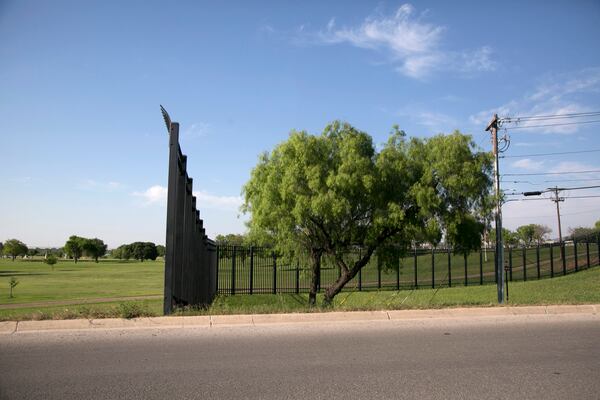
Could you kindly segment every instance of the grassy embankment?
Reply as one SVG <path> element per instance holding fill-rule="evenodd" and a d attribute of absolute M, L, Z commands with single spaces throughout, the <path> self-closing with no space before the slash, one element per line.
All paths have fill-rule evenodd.
<path fill-rule="evenodd" d="M 98 264 L 90 262 L 58 262 L 53 272 L 50 267 L 40 262 L 31 262 L 0 260 L 0 320 L 125 317 L 161 315 L 162 306 L 163 262 L 126 262 L 104 261 Z M 495 285 L 478 286 L 392 291 L 343 292 L 336 297 L 333 307 L 324 310 L 318 307 L 313 309 L 306 308 L 307 294 L 219 296 L 208 310 L 184 310 L 179 314 L 218 314 L 366 310 L 432 308 L 466 306 L 495 306 Z M 510 305 L 577 304 L 600 303 L 600 268 L 596 267 L 589 270 L 553 279 L 510 283 Z M 14 290 L 14 298 L 8 299 L 8 281 L 12 275 L 21 282 Z M 52 304 L 51 301 L 69 301 L 78 304 L 66 305 Z M 125 301 L 124 297 L 149 297 L 143 300 Z M 101 303 L 98 299 L 108 300 Z"/>

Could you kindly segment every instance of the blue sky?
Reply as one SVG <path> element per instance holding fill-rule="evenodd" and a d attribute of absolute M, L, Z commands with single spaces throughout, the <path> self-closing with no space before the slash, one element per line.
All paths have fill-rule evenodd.
<path fill-rule="evenodd" d="M 600 5 L 597 1 L 479 2 L 287 2 L 17 1 L 0 1 L 0 186 L 0 240 L 16 237 L 33 246 L 60 246 L 70 234 L 103 238 L 111 247 L 138 240 L 164 243 L 165 234 L 168 139 L 158 106 L 162 103 L 181 126 L 181 141 L 209 235 L 244 231 L 243 216 L 238 219 L 241 191 L 259 154 L 285 139 L 292 128 L 319 133 L 328 122 L 341 118 L 370 133 L 381 144 L 395 123 L 412 136 L 427 136 L 456 129 L 472 134 L 476 143 L 489 150 L 489 135 L 483 130 L 494 112 L 510 117 L 600 111 Z M 509 131 L 512 143 L 506 155 L 599 149 L 596 123 Z M 599 152 L 564 155 L 502 159 L 501 170 L 506 173 L 531 173 L 600 170 Z M 504 207 L 505 226 L 513 229 L 524 223 L 542 223 L 556 229 L 555 204 L 549 201 L 509 202 Z M 504 188 L 520 191 L 558 186 L 600 184 L 600 173 L 505 177 Z M 569 199 L 562 203 L 563 228 L 593 224 L 600 216 L 600 198 Z M 566 196 L 599 194 L 597 190 L 565 192 Z"/>

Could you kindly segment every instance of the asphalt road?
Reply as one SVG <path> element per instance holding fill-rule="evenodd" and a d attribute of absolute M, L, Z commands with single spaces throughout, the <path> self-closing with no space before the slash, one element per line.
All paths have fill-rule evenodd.
<path fill-rule="evenodd" d="M 347 399 L 572 399 L 600 399 L 600 321 L 593 315 L 547 318 L 505 318 L 480 320 L 392 321 L 332 323 L 325 326 L 310 324 L 182 329 L 162 329 L 19 333 L 0 337 L 0 399 Z"/>

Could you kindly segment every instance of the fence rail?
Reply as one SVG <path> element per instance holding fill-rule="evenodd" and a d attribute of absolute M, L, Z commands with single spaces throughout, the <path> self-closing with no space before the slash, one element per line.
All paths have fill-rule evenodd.
<path fill-rule="evenodd" d="M 495 255 L 493 250 L 484 248 L 467 256 L 453 253 L 451 249 L 417 249 L 409 250 L 404 257 L 398 257 L 396 265 L 387 265 L 374 255 L 369 262 L 346 286 L 343 290 L 392 290 L 480 285 L 496 283 Z M 271 248 L 248 246 L 217 245 L 217 292 L 224 295 L 278 293 L 308 293 L 310 286 L 310 261 L 308 256 L 300 256 L 290 260 L 277 255 Z M 505 257 L 509 281 L 524 281 L 556 277 L 600 265 L 600 234 L 564 243 L 552 243 L 529 247 L 505 248 Z M 323 257 L 321 264 L 320 286 L 326 288 L 341 275 L 341 271 L 328 257 Z M 359 259 L 361 249 L 345 255 L 348 261 Z"/>

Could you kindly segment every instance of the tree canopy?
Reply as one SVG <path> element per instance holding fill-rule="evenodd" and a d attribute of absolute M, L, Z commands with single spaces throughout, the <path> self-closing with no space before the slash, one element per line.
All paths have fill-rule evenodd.
<path fill-rule="evenodd" d="M 17 256 L 22 256 L 27 254 L 28 250 L 27 246 L 22 242 L 16 239 L 10 239 L 5 241 L 2 247 L 2 253 L 6 255 L 11 257 L 14 262 Z"/>
<path fill-rule="evenodd" d="M 112 257 L 122 259 L 128 259 L 133 258 L 141 261 L 142 262 L 145 260 L 155 260 L 159 255 L 158 248 L 154 243 L 150 242 L 134 242 L 134 243 L 122 245 L 115 249 L 111 251 Z"/>
<path fill-rule="evenodd" d="M 85 239 L 83 242 L 83 249 L 86 255 L 90 256 L 94 259 L 97 264 L 98 258 L 103 256 L 106 254 L 107 246 L 102 240 L 97 238 L 91 239 Z"/>
<path fill-rule="evenodd" d="M 470 137 L 457 131 L 450 135 L 439 135 L 426 139 L 408 138 L 396 126 L 381 151 L 377 151 L 370 136 L 346 123 L 333 122 L 318 136 L 293 130 L 287 141 L 280 144 L 269 154 L 263 153 L 244 188 L 245 203 L 242 210 L 251 214 L 249 225 L 251 234 L 271 237 L 278 250 L 284 253 L 307 252 L 312 256 L 312 275 L 309 302 L 314 305 L 322 254 L 330 257 L 342 271 L 340 278 L 325 291 L 324 303 L 329 304 L 333 298 L 368 262 L 374 253 L 392 244 L 397 248 L 407 248 L 415 237 L 423 237 L 435 245 L 443 238 L 464 253 L 479 248 L 484 224 L 476 215 L 485 206 L 490 187 L 491 158 L 488 153 L 478 151 Z M 344 255 L 359 246 L 364 249 L 359 259 L 350 263 Z"/>
<path fill-rule="evenodd" d="M 74 259 L 75 263 L 77 263 L 79 259 L 83 254 L 84 246 L 86 239 L 75 235 L 71 235 L 64 245 L 64 250 L 68 257 Z"/>

